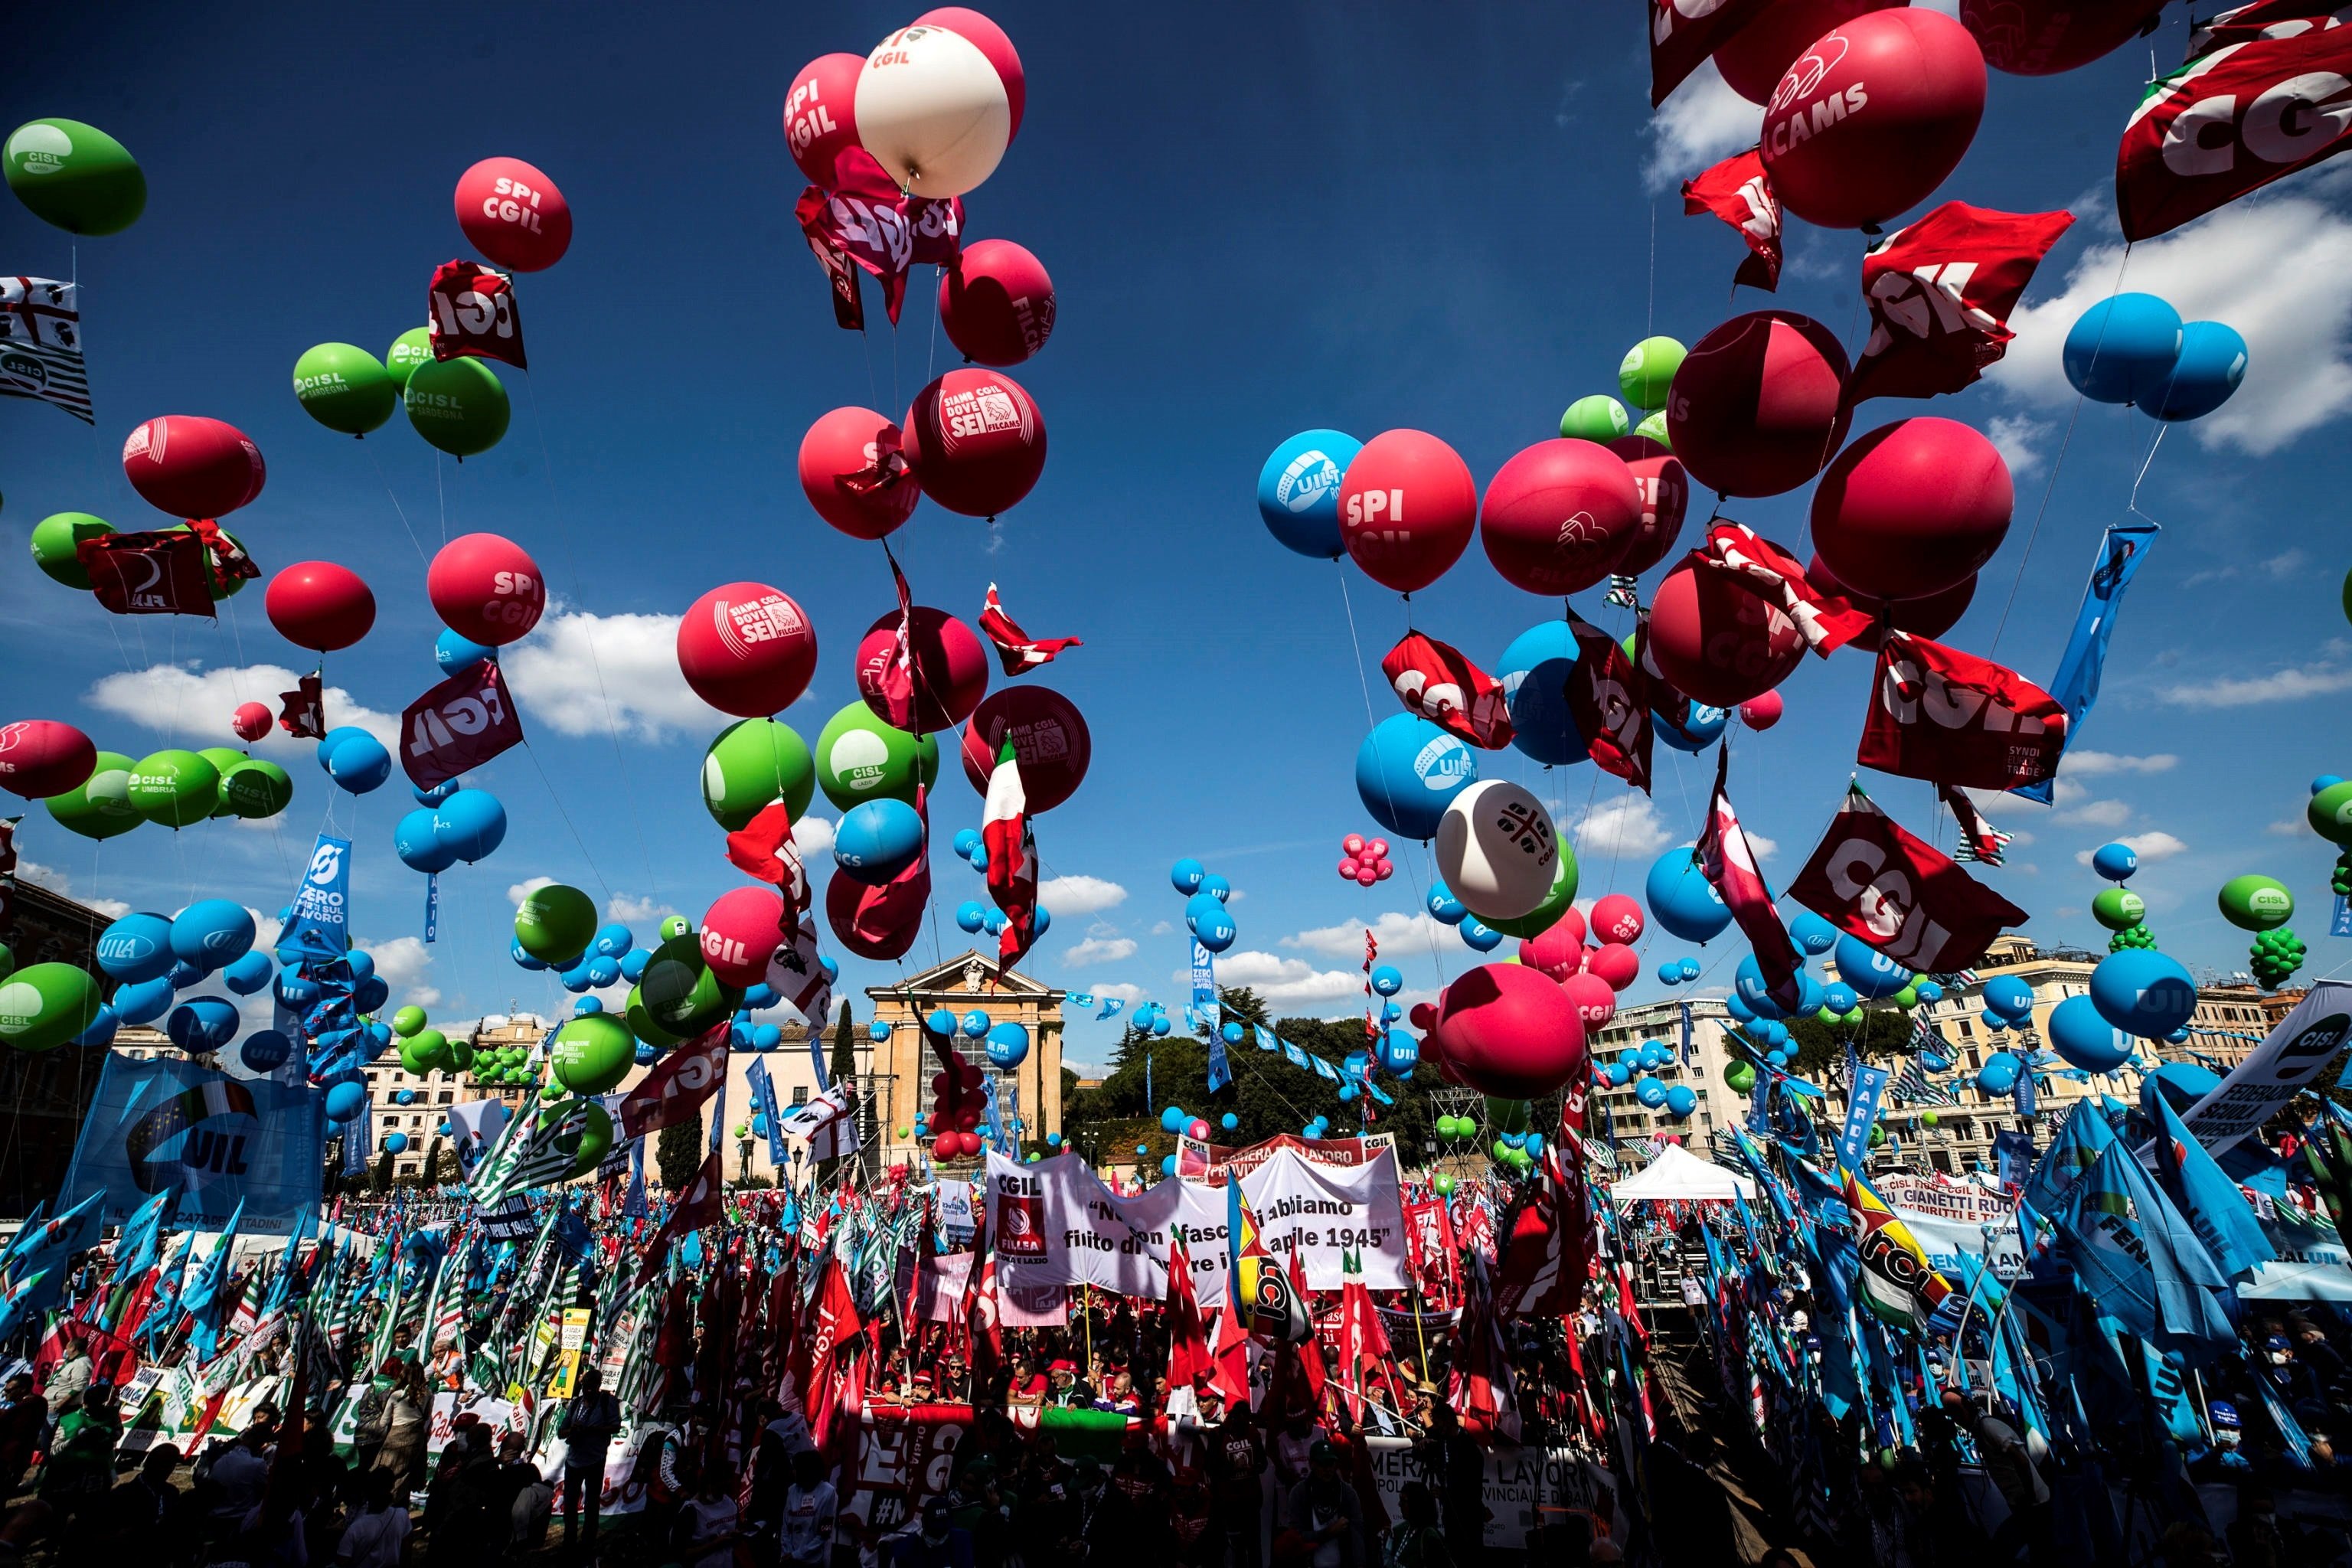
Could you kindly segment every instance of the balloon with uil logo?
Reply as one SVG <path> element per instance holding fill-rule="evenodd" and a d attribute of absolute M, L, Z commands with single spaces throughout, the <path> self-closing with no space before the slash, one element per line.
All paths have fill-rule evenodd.
<path fill-rule="evenodd" d="M 1297 435 L 1279 445 L 1264 463 L 1258 480 L 1256 497 L 1261 517 L 1277 542 L 1291 552 L 1315 559 L 1337 559 L 1345 553 L 1339 523 L 1339 497 L 1345 472 L 1363 444 L 1341 432 L 1315 428 Z"/>

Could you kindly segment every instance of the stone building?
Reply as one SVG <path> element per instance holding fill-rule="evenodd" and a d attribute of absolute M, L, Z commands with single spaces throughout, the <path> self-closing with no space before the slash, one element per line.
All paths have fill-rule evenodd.
<path fill-rule="evenodd" d="M 1035 1142 L 1063 1131 L 1062 1074 L 1064 992 L 1014 972 L 995 983 L 996 959 L 971 950 L 896 984 L 866 989 L 877 1019 L 889 1034 L 878 1046 L 871 1077 L 876 1090 L 877 1143 L 888 1162 L 906 1160 L 918 1152 L 911 1124 L 932 1102 L 931 1079 L 940 1066 L 925 1044 L 919 1020 L 941 1008 L 961 1018 L 974 1010 L 986 1014 L 991 1026 L 1010 1021 L 1028 1030 L 1031 1049 L 1017 1068 L 1004 1072 L 991 1067 L 983 1041 L 958 1032 L 956 1048 L 961 1056 L 990 1074 L 996 1082 L 1001 1114 L 1019 1119 L 1021 1142 Z"/>

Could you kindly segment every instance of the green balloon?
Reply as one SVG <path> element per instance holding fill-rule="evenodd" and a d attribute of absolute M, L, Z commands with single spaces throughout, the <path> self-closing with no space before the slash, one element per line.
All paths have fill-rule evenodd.
<path fill-rule="evenodd" d="M 14 972 L 16 961 L 12 951 L 5 943 L 0 943 L 0 980 L 4 980 Z"/>
<path fill-rule="evenodd" d="M 1620 365 L 1619 377 L 1621 391 L 1629 405 L 1646 411 L 1662 410 L 1665 405 L 1672 381 L 1686 355 L 1685 346 L 1671 337 L 1654 336 L 1643 339 L 1629 349 Z"/>
<path fill-rule="evenodd" d="M 448 1049 L 452 1065 L 457 1070 L 463 1071 L 472 1068 L 475 1058 L 475 1050 L 470 1041 L 459 1039 L 448 1041 Z"/>
<path fill-rule="evenodd" d="M 927 788 L 935 784 L 939 766 L 939 743 L 933 735 L 916 736 L 887 724 L 862 700 L 846 705 L 829 720 L 819 735 L 814 752 L 817 783 L 829 801 L 844 811 L 866 800 L 890 797 L 912 803 L 919 786 Z"/>
<path fill-rule="evenodd" d="M 1725 1078 L 1727 1087 L 1736 1093 L 1746 1094 L 1752 1089 L 1756 1079 L 1756 1070 L 1753 1065 L 1743 1060 L 1734 1062 L 1726 1069 Z"/>
<path fill-rule="evenodd" d="M 566 1178 L 584 1175 L 597 1167 L 611 1150 L 614 1141 L 614 1131 L 610 1116 L 601 1105 L 590 1102 L 586 1117 L 578 1133 L 574 1162 Z M 542 1113 L 542 1121 L 555 1113 L 551 1110 Z"/>
<path fill-rule="evenodd" d="M 414 1037 L 424 1028 L 427 1021 L 427 1016 L 424 1008 L 409 1004 L 398 1009 L 391 1018 L 391 1028 L 395 1036 L 404 1039 Z"/>
<path fill-rule="evenodd" d="M 387 374 L 395 387 L 404 391 L 414 371 L 420 365 L 433 361 L 429 326 L 420 326 L 403 333 L 389 349 L 383 362 Z"/>
<path fill-rule="evenodd" d="M 2312 796 L 2306 809 L 2307 821 L 2315 833 L 2343 848 L 2352 849 L 2352 780 L 2330 786 Z"/>
<path fill-rule="evenodd" d="M 2095 895 L 2091 907 L 2094 917 L 2102 926 L 2113 931 L 2123 931 L 2139 924 L 2145 914 L 2145 903 L 2140 895 L 2122 887 L 2110 887 Z"/>
<path fill-rule="evenodd" d="M 217 794 L 230 815 L 249 820 L 260 820 L 275 816 L 289 805 L 295 790 L 289 773 L 272 761 L 246 757 L 223 770 Z"/>
<path fill-rule="evenodd" d="M 2232 924 L 2259 933 L 2284 924 L 2294 913 L 2294 899 L 2285 885 L 2273 878 L 2258 874 L 2246 874 L 2231 879 L 2219 890 L 2218 902 L 2221 915 Z"/>
<path fill-rule="evenodd" d="M 1455 1178 L 1450 1173 L 1441 1173 L 1433 1179 L 1433 1185 L 1441 1195 L 1451 1195 L 1456 1185 Z"/>
<path fill-rule="evenodd" d="M 1616 398 L 1604 395 L 1593 395 L 1576 399 L 1563 413 L 1559 426 L 1561 437 L 1584 439 L 1604 444 L 1629 433 L 1631 423 L 1626 409 Z"/>
<path fill-rule="evenodd" d="M 1543 902 L 1527 915 L 1508 920 L 1485 920 L 1486 925 L 1508 936 L 1528 940 L 1538 936 L 1558 921 L 1562 912 L 1572 904 L 1578 889 L 1579 870 L 1573 851 L 1564 837 L 1558 840 L 1558 858 L 1553 883 Z"/>
<path fill-rule="evenodd" d="M 53 514 L 33 526 L 30 542 L 31 552 L 38 568 L 54 581 L 71 588 L 87 591 L 93 585 L 78 556 L 77 546 L 81 540 L 101 537 L 113 531 L 110 524 L 91 514 L 70 511 Z"/>
<path fill-rule="evenodd" d="M 234 815 L 222 790 L 228 770 L 248 759 L 243 752 L 229 747 L 209 747 L 200 749 L 197 754 L 212 764 L 219 777 L 215 784 L 213 807 L 207 814 L 208 817 L 216 818 Z"/>
<path fill-rule="evenodd" d="M 1915 984 L 1906 984 L 1895 994 L 1892 999 L 1898 1007 L 1907 1011 L 1916 1006 L 1918 1000 Z"/>
<path fill-rule="evenodd" d="M 665 944 L 694 933 L 696 929 L 693 923 L 681 915 L 672 915 L 664 919 L 657 929 L 659 941 Z"/>
<path fill-rule="evenodd" d="M 5 146 L 5 180 L 26 208 L 47 222 L 76 235 L 105 236 L 128 228 L 142 213 L 147 194 L 143 173 L 129 151 L 107 133 L 73 120 L 53 118 L 31 121 L 12 132 Z"/>
<path fill-rule="evenodd" d="M 1867 1140 L 1868 1147 L 1874 1149 L 1883 1146 L 1888 1138 L 1885 1129 L 1882 1125 L 1874 1123 L 1870 1128 Z"/>
<path fill-rule="evenodd" d="M 331 342 L 314 346 L 299 358 L 293 372 L 293 390 L 307 413 L 329 429 L 359 437 L 383 426 L 400 401 L 405 376 L 398 385 L 385 365 L 364 349 L 344 342 Z"/>
<path fill-rule="evenodd" d="M 1529 1107 L 1528 1101 L 1487 1096 L 1484 1101 L 1488 1124 L 1500 1133 L 1519 1133 L 1529 1130 Z"/>
<path fill-rule="evenodd" d="M 575 1016 L 559 1027 L 552 1043 L 551 1058 L 555 1079 L 569 1089 L 583 1095 L 602 1093 L 618 1084 L 635 1064 L 635 1042 L 627 1027 L 618 1020 L 602 1013 Z"/>
<path fill-rule="evenodd" d="M 505 435 L 511 415 L 508 395 L 495 374 L 480 359 L 465 357 L 443 361 L 429 360 L 415 366 L 404 383 L 403 396 L 410 423 L 428 443 L 460 458 L 490 449 Z"/>
<path fill-rule="evenodd" d="M 440 1030 L 426 1028 L 403 1041 L 399 1048 L 400 1058 L 407 1070 L 420 1075 L 433 1071 L 448 1069 L 454 1065 L 448 1041 Z"/>
<path fill-rule="evenodd" d="M 528 892 L 518 908 L 514 922 L 515 936 L 526 952 L 551 964 L 571 961 L 584 952 L 597 931 L 597 912 L 593 901 L 582 890 L 563 884 L 552 884 Z"/>
<path fill-rule="evenodd" d="M 142 818 L 177 828 L 204 820 L 218 805 L 219 771 L 201 755 L 184 749 L 168 749 L 150 754 L 133 765 L 128 787 L 130 805 Z"/>
<path fill-rule="evenodd" d="M 97 1017 L 102 998 L 99 981 L 84 970 L 68 963 L 45 962 L 16 971 L 0 983 L 0 1041 L 26 1051 L 45 1051 L 69 1041 L 88 1029 Z"/>
<path fill-rule="evenodd" d="M 1633 433 L 1655 443 L 1670 452 L 1672 448 L 1665 414 L 1660 411 L 1649 415 L 1636 425 Z"/>
<path fill-rule="evenodd" d="M 1838 1016 L 1837 1021 L 1848 1026 L 1859 1026 L 1864 1020 L 1864 1014 L 1863 1008 L 1858 1005 Z"/>
<path fill-rule="evenodd" d="M 1940 1114 L 1933 1110 L 1925 1110 L 1920 1114 L 1919 1121 L 1922 1125 L 1932 1129 L 1940 1125 Z"/>
<path fill-rule="evenodd" d="M 1499 1163 L 1507 1164 L 1514 1151 L 1500 1139 L 1496 1139 L 1490 1146 L 1490 1152 L 1494 1160 Z"/>
<path fill-rule="evenodd" d="M 772 719 L 751 719 L 739 721 L 721 731 L 707 751 L 701 775 L 703 797 L 712 817 L 730 833 L 743 829 L 761 808 L 782 798 L 796 822 L 805 814 L 815 787 L 815 767 L 807 745 L 790 727 Z"/>
<path fill-rule="evenodd" d="M 741 991 L 722 984 L 705 964 L 692 936 L 667 942 L 654 952 L 628 997 L 625 1012 L 628 1026 L 637 1038 L 658 1047 L 671 1045 L 700 1034 L 740 1002 Z"/>
<path fill-rule="evenodd" d="M 74 790 L 44 801 L 54 820 L 68 830 L 97 841 L 131 831 L 145 820 L 130 803 L 129 787 L 133 764 L 129 756 L 100 750 L 91 776 Z"/>

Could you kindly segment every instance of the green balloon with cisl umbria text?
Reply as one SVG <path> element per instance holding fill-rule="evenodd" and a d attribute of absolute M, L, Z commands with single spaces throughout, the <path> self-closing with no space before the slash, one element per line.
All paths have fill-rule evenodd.
<path fill-rule="evenodd" d="M 130 804 L 143 818 L 175 828 L 190 826 L 212 815 L 218 805 L 219 772 L 197 752 L 171 747 L 150 754 L 132 765 L 128 789 Z"/>

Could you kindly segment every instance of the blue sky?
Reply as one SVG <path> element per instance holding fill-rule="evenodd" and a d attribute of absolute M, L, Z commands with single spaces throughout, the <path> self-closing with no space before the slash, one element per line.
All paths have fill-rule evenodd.
<path fill-rule="evenodd" d="M 76 896 L 168 910 L 205 894 L 277 909 L 326 810 L 358 840 L 355 930 L 440 1019 L 571 1001 L 505 958 L 510 889 L 538 876 L 578 883 L 646 930 L 664 910 L 695 915 L 735 880 L 696 788 L 701 749 L 726 721 L 685 692 L 670 652 L 675 616 L 709 586 L 744 577 L 775 584 L 813 613 L 822 652 L 811 694 L 783 716 L 809 738 L 852 696 L 849 652 L 893 596 L 879 549 L 839 536 L 808 511 L 791 471 L 800 433 L 843 403 L 898 411 L 951 356 L 919 276 L 899 332 L 842 333 L 791 216 L 801 185 L 778 123 L 792 73 L 820 52 L 866 49 L 907 16 L 887 6 L 502 9 L 475 24 L 384 5 L 61 11 L 18 45 L 16 107 L 103 125 L 142 158 L 152 198 L 138 226 L 79 247 L 97 429 L 31 403 L 0 405 L 0 524 L 18 568 L 0 574 L 0 650 L 16 674 L 7 717 L 60 717 L 134 757 L 166 744 L 225 744 L 235 700 L 275 697 L 267 666 L 307 668 L 247 593 L 220 622 L 114 618 L 30 569 L 23 535 L 47 513 L 84 509 L 128 528 L 160 524 L 120 475 L 121 437 L 154 413 L 205 413 L 240 425 L 268 455 L 267 491 L 231 521 L 266 569 L 321 556 L 367 575 L 381 606 L 373 634 L 326 667 L 351 705 L 392 716 L 436 678 L 421 562 L 446 532 L 503 531 L 536 553 L 564 603 L 508 661 L 532 745 L 484 771 L 514 822 L 497 856 L 444 877 L 441 941 L 421 948 L 422 880 L 391 855 L 400 784 L 353 801 L 280 741 L 299 794 L 274 832 L 223 823 L 90 845 L 31 815 L 22 852 Z M 1241 936 L 1223 970 L 1297 1012 L 1346 1010 L 1367 922 L 1422 994 L 1475 956 L 1411 917 L 1430 867 L 1416 847 L 1371 894 L 1335 878 L 1338 839 L 1372 827 L 1350 781 L 1368 709 L 1336 569 L 1277 548 L 1250 500 L 1263 455 L 1296 429 L 1422 427 L 1454 443 L 1482 484 L 1651 330 L 1689 340 L 1762 296 L 1727 297 L 1739 242 L 1713 219 L 1683 217 L 1673 184 L 1753 137 L 1754 119 L 1706 72 L 1651 116 L 1642 32 L 1632 7 L 1116 7 L 998 4 L 1028 70 L 1028 116 L 1003 165 L 970 200 L 970 234 L 1018 239 L 1052 269 L 1060 308 L 1053 342 L 1019 371 L 1052 435 L 1044 480 L 996 531 L 924 503 L 898 541 L 919 599 L 971 618 L 991 580 L 1031 632 L 1087 639 L 1043 675 L 1087 712 L 1096 752 L 1087 787 L 1038 825 L 1056 920 L 1032 968 L 1060 985 L 1174 997 L 1186 944 L 1166 866 L 1190 853 L 1233 879 Z M 2084 852 L 2115 836 L 2143 838 L 2151 927 L 2191 964 L 2239 968 L 2246 941 L 2212 910 L 2222 879 L 2260 868 L 2294 887 L 2315 974 L 2352 957 L 2325 937 L 2328 849 L 2298 826 L 2308 779 L 2352 766 L 2340 717 L 2352 664 L 2337 590 L 2346 562 L 2344 412 L 2352 405 L 2352 230 L 2342 174 L 2319 170 L 2135 251 L 2123 279 L 2245 332 L 2252 367 L 2229 408 L 2164 440 L 2137 499 L 2167 532 L 2131 595 L 2099 710 L 2082 731 L 2055 808 L 2002 811 L 2021 844 L 1997 879 L 2043 940 L 2096 943 Z M 2082 216 L 2029 290 L 2010 360 L 1988 384 L 1927 407 L 1875 402 L 1862 423 L 1935 411 L 1987 427 L 2017 464 L 2019 519 L 1951 641 L 2049 679 L 2102 526 L 2123 516 L 2157 426 L 2133 411 L 2074 404 L 2056 368 L 2064 327 L 2116 279 L 2121 245 L 2106 209 L 2116 137 L 2147 71 L 2181 55 L 2178 13 L 2156 37 L 2065 78 L 1994 78 L 1984 129 L 1938 197 Z M 466 251 L 449 192 L 467 163 L 503 153 L 546 169 L 576 215 L 571 254 L 520 285 L 533 371 L 508 374 L 516 419 L 501 447 L 458 468 L 394 421 L 360 444 L 315 426 L 290 395 L 293 359 L 326 339 L 381 349 L 415 321 L 432 267 Z M 1851 770 L 1871 663 L 1848 652 L 1791 678 L 1784 722 L 1734 747 L 1733 795 L 1783 883 L 1809 851 Z M 1584 765 L 1552 776 L 1513 752 L 1481 763 L 1554 800 L 1580 837 L 1585 895 L 1634 887 L 1653 856 L 1695 831 L 1713 759 L 1670 762 L 1650 803 Z M 1550 606 L 1502 584 L 1475 549 L 1414 604 L 1416 624 L 1486 664 Z M 1859 343 L 1858 239 L 1793 223 L 1780 300 Z M 12 271 L 67 277 L 70 239 L 0 203 L 0 258 Z M 1366 668 L 1404 628 L 1401 605 L 1346 567 Z M 1733 510 L 1793 546 L 1807 491 Z M 1927 785 L 1878 779 L 1876 798 L 1923 834 L 1933 817 Z M 939 857 L 941 952 L 979 878 Z M 978 822 L 978 796 L 950 776 L 934 805 L 939 833 Z M 1073 1026 L 1073 1057 L 1098 1058 L 1115 1026 Z M 850 962 L 856 986 L 897 971 Z"/>

